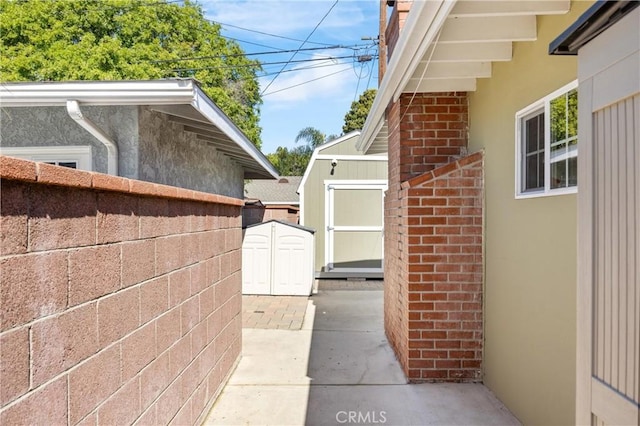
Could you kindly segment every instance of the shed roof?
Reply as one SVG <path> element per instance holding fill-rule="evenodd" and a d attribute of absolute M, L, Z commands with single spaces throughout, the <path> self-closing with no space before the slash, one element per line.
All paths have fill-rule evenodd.
<path fill-rule="evenodd" d="M 275 219 L 272 219 L 267 221 L 253 224 L 246 226 L 245 229 L 250 228 L 264 226 L 271 223 L 276 223 L 282 225 L 287 226 L 305 231 L 313 234 L 316 232 L 314 228 L 307 227 L 302 225 L 296 224 Z"/>
<path fill-rule="evenodd" d="M 260 151 L 202 90 L 194 79 L 168 79 L 164 80 L 134 81 L 92 81 L 3 83 L 0 87 L 0 104 L 4 107 L 63 106 L 73 99 L 81 105 L 93 106 L 114 105 L 146 105 L 157 111 L 170 115 L 170 120 L 182 125 L 184 131 L 196 134 L 198 139 L 213 146 L 220 152 L 239 164 L 243 169 L 245 179 L 271 179 L 279 177 L 276 169 Z"/>
<path fill-rule="evenodd" d="M 245 198 L 250 199 L 255 199 L 259 200 L 264 204 L 299 204 L 299 196 L 297 192 L 298 186 L 302 178 L 301 176 L 283 176 L 278 180 L 253 180 L 245 183 Z"/>

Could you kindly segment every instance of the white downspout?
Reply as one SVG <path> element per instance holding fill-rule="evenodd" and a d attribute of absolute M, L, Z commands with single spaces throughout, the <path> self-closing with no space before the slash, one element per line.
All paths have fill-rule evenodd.
<path fill-rule="evenodd" d="M 107 174 L 118 176 L 118 148 L 116 143 L 101 129 L 94 123 L 83 115 L 78 102 L 74 100 L 68 100 L 66 104 L 67 111 L 70 117 L 91 134 L 107 148 Z"/>

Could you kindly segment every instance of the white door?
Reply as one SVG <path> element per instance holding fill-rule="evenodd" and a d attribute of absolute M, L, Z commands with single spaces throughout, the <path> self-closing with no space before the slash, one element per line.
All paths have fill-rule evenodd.
<path fill-rule="evenodd" d="M 272 243 L 271 226 L 255 226 L 257 227 L 246 228 L 242 248 L 242 294 L 271 294 L 271 249 Z"/>
<path fill-rule="evenodd" d="M 576 424 L 609 425 L 640 425 L 640 78 L 640 41 L 637 24 L 640 20 L 640 9 L 637 9 L 579 50 L 579 80 L 578 231 L 577 378 L 576 391 L 577 397 Z"/>
<path fill-rule="evenodd" d="M 362 182 L 357 183 L 345 181 L 327 181 L 325 200 L 326 213 L 325 250 L 326 267 L 328 271 L 341 272 L 383 272 L 384 191 L 388 188 L 386 181 Z"/>
<path fill-rule="evenodd" d="M 313 281 L 313 246 L 312 237 L 309 232 L 288 227 L 284 225 L 275 226 L 273 245 L 273 279 L 271 291 L 273 295 L 302 295 L 306 296 L 310 294 Z"/>

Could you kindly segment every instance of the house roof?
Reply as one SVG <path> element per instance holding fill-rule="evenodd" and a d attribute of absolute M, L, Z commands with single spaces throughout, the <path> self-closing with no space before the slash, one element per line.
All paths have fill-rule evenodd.
<path fill-rule="evenodd" d="M 0 104 L 5 107 L 65 106 L 67 101 L 74 100 L 81 105 L 93 106 L 112 105 L 146 105 L 157 111 L 170 115 L 170 120 L 182 125 L 184 131 L 196 134 L 198 139 L 213 146 L 220 152 L 239 164 L 244 170 L 244 178 L 249 179 L 271 179 L 279 177 L 276 169 L 260 151 L 202 90 L 193 79 L 169 79 L 145 81 L 92 81 L 3 83 L 0 87 Z"/>
<path fill-rule="evenodd" d="M 396 101 L 402 93 L 469 91 L 476 91 L 476 79 L 491 77 L 491 64 L 495 61 L 510 61 L 512 57 L 512 42 L 517 41 L 534 41 L 537 36 L 536 16 L 548 14 L 563 14 L 570 10 L 570 0 L 503 1 L 443 0 L 413 1 L 396 44 L 358 142 L 358 149 L 367 153 L 387 152 L 388 127 L 385 117 L 385 110 L 391 101 Z"/>
<path fill-rule="evenodd" d="M 299 205 L 299 196 L 296 191 L 302 178 L 301 176 L 283 176 L 278 180 L 254 180 L 250 181 L 245 184 L 245 198 L 250 199 L 255 199 L 259 200 L 264 204 L 286 204 Z"/>
<path fill-rule="evenodd" d="M 549 47 L 549 54 L 556 55 L 577 55 L 579 49 L 601 33 L 621 19 L 637 7 L 640 6 L 640 2 L 636 0 L 616 1 L 607 1 L 599 0 L 584 13 L 566 30 L 552 42 Z"/>

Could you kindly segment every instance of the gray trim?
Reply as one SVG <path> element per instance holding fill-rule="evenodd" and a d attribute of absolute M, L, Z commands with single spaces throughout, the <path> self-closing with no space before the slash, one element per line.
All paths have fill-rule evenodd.
<path fill-rule="evenodd" d="M 577 19 L 572 25 L 553 41 L 549 44 L 549 55 L 578 55 L 578 50 L 640 5 L 640 1 L 636 0 L 612 1 L 599 0 Z"/>

